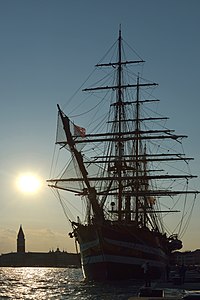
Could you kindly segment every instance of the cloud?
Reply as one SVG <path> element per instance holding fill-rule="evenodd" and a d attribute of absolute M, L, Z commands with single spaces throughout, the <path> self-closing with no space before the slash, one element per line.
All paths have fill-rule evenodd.
<path fill-rule="evenodd" d="M 41 229 L 33 229 L 29 230 L 27 229 L 25 234 L 26 236 L 26 247 L 27 251 L 40 252 L 46 252 L 52 250 L 56 250 L 58 247 L 60 250 L 64 250 L 70 252 L 75 252 L 74 247 L 69 238 L 65 232 L 60 232 L 54 231 L 48 228 L 43 228 Z"/>
<path fill-rule="evenodd" d="M 17 251 L 16 250 L 16 238 L 17 240 L 16 232 L 14 230 L 7 228 L 0 228 L 0 253 L 13 252 Z"/>

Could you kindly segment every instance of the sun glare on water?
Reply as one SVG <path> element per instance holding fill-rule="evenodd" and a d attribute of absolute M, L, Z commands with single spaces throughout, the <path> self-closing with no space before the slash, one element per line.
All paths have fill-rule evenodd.
<path fill-rule="evenodd" d="M 24 175 L 20 175 L 17 179 L 17 186 L 20 191 L 24 193 L 34 193 L 38 192 L 41 186 L 41 181 L 36 175 L 30 174 L 22 174 Z"/>

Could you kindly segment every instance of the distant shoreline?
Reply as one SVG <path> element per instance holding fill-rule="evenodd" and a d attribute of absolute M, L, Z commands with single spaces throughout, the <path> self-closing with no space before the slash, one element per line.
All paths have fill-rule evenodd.
<path fill-rule="evenodd" d="M 65 267 L 69 267 L 80 268 L 80 255 L 75 253 L 62 252 L 58 250 L 54 252 L 52 251 L 47 253 L 43 252 L 24 252 L 20 253 L 18 252 L 12 253 L 8 253 L 0 255 L 0 267 L 58 267 L 60 268 Z"/>

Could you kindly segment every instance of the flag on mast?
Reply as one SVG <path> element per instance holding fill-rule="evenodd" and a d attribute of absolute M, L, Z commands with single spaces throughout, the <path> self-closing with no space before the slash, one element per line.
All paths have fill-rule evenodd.
<path fill-rule="evenodd" d="M 86 133 L 86 129 L 77 125 L 74 124 L 74 136 L 85 137 Z"/>

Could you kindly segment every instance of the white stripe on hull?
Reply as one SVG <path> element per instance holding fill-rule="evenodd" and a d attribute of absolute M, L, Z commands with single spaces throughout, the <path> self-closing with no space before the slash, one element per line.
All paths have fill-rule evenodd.
<path fill-rule="evenodd" d="M 144 244 L 142 246 L 142 244 L 126 242 L 123 241 L 113 240 L 105 238 L 105 242 L 106 241 L 111 244 L 116 245 L 118 246 L 127 248 L 141 251 L 145 253 L 153 254 L 158 255 L 163 257 L 167 257 L 166 256 L 164 252 L 164 251 L 159 248 L 155 248 L 150 246 L 148 246 Z"/>
<path fill-rule="evenodd" d="M 106 262 L 113 263 L 119 263 L 123 264 L 136 265 L 141 266 L 145 261 L 146 263 L 147 259 L 142 259 L 134 257 L 119 256 L 109 255 L 96 255 L 98 256 L 82 257 L 82 264 L 84 265 L 98 263 L 102 263 Z M 148 259 L 148 263 L 149 262 L 151 266 L 160 267 L 164 267 L 165 265 L 165 263 L 164 262 Z"/>
<path fill-rule="evenodd" d="M 100 245 L 99 244 L 99 239 L 98 239 L 85 243 L 81 243 L 80 245 L 80 249 L 81 251 L 85 251 L 92 248 L 93 247 Z"/>
<path fill-rule="evenodd" d="M 158 255 L 159 257 L 166 258 L 166 255 L 162 249 L 158 248 L 156 248 L 142 244 L 126 242 L 122 241 L 114 240 L 106 238 L 104 240 L 109 244 L 126 248 L 133 249 L 137 251 L 139 251 L 143 253 L 148 254 Z M 80 248 L 81 252 L 83 252 L 92 248 L 99 245 L 99 239 L 97 239 L 87 243 L 82 243 L 80 244 Z"/>

